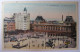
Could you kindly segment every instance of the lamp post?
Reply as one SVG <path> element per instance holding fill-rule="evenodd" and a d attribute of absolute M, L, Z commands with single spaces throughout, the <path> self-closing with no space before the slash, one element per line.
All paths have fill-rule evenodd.
<path fill-rule="evenodd" d="M 6 48 L 6 42 L 4 42 L 4 48 Z"/>
<path fill-rule="evenodd" d="M 45 50 L 46 48 L 46 41 L 47 33 L 46 31 L 45 40 Z"/>
<path fill-rule="evenodd" d="M 29 38 L 29 50 L 30 48 L 30 36 Z"/>
<path fill-rule="evenodd" d="M 45 38 L 45 50 L 46 48 L 46 36 Z"/>
<path fill-rule="evenodd" d="M 59 44 L 59 36 L 58 38 L 58 46 Z"/>

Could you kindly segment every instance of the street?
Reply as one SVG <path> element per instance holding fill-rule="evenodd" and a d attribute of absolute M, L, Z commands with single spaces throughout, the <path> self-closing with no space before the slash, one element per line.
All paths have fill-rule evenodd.
<path fill-rule="evenodd" d="M 4 47 L 6 49 L 18 49 L 11 46 L 13 45 L 17 45 L 19 42 L 21 47 L 22 46 L 26 44 L 28 45 L 25 47 L 19 48 L 22 49 L 53 49 L 64 48 L 74 48 L 76 43 L 74 40 L 69 37 L 65 36 L 55 36 L 51 38 L 49 37 L 44 37 L 46 36 L 40 37 L 41 36 L 38 37 L 31 34 L 36 34 L 34 33 L 30 33 L 32 32 L 28 33 L 23 33 L 22 35 L 20 34 L 16 35 L 12 35 L 9 37 L 8 38 L 9 35 L 7 35 L 5 39 L 3 40 L 5 40 Z M 50 45 L 45 43 L 48 42 L 49 44 L 49 40 L 52 41 L 52 47 L 48 46 Z M 11 40 L 11 37 L 15 37 L 16 40 Z M 69 43 L 67 43 L 68 40 Z M 65 44 L 65 42 L 66 42 L 66 43 Z M 68 47 L 66 47 L 66 46 L 67 46 Z"/>

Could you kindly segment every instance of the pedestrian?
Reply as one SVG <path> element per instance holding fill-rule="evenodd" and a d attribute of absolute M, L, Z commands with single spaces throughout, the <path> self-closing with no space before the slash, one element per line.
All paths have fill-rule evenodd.
<path fill-rule="evenodd" d="M 55 43 L 54 46 L 55 48 Z"/>
<path fill-rule="evenodd" d="M 71 43 L 72 45 L 72 40 Z"/>
<path fill-rule="evenodd" d="M 39 48 L 39 43 L 38 46 Z"/>
<path fill-rule="evenodd" d="M 13 48 L 13 43 L 12 46 Z"/>
<path fill-rule="evenodd" d="M 44 46 L 43 42 L 42 44 L 42 48 Z"/>
<path fill-rule="evenodd" d="M 31 45 L 34 47 L 35 47 L 35 45 Z"/>
<path fill-rule="evenodd" d="M 30 49 L 30 44 L 29 47 Z"/>

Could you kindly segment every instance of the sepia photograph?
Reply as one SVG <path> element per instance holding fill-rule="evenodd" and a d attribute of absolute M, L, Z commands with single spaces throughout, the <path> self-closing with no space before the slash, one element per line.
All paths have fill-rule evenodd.
<path fill-rule="evenodd" d="M 78 2 L 72 1 L 68 2 L 64 1 L 22 1 L 24 2 L 20 1 L 14 1 L 10 2 L 6 1 L 7 2 L 3 2 L 3 10 L 2 8 L 3 14 L 3 49 L 6 50 L 31 50 L 29 49 L 38 50 L 53 50 L 58 49 L 56 50 L 74 49 L 78 48 L 78 41 L 79 43 L 78 38 Z"/>

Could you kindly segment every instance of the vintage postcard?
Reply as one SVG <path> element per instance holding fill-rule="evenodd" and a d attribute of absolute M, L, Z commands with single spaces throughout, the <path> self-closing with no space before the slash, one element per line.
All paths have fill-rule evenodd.
<path fill-rule="evenodd" d="M 6 1 L 8 2 L 3 2 L 3 18 L 2 16 L 3 20 L 3 49 L 6 50 L 53 50 L 57 49 L 59 50 L 63 49 L 63 50 L 67 49 L 71 50 L 69 49 L 74 49 L 78 48 L 78 2 L 74 2 L 70 1 L 71 2 L 57 1 L 53 2 L 55 1 L 26 1 L 24 2 L 20 1 L 16 1 L 10 2 Z"/>

